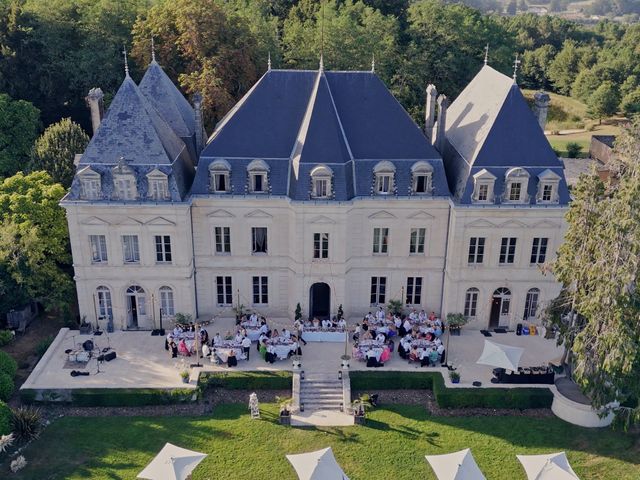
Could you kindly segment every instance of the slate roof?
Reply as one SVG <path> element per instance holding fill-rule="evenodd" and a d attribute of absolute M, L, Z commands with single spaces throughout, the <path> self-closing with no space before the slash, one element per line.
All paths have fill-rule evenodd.
<path fill-rule="evenodd" d="M 534 191 L 530 201 L 535 204 L 536 175 L 547 168 L 561 176 L 559 191 L 560 203 L 568 203 L 569 197 L 563 170 L 563 165 L 554 153 L 539 124 L 517 85 L 512 79 L 498 72 L 489 66 L 484 66 L 450 106 L 447 112 L 446 130 L 447 144 L 444 154 L 445 164 L 450 186 L 456 201 L 462 203 L 471 203 L 471 193 L 473 189 L 473 175 L 484 168 L 497 177 L 494 189 L 497 199 L 503 192 L 504 176 L 509 169 L 520 166 L 530 173 L 529 189 Z"/>
<path fill-rule="evenodd" d="M 440 156 L 378 77 L 373 72 L 344 72 L 269 70 L 220 122 L 202 153 L 191 194 L 209 195 L 209 163 L 222 158 L 231 164 L 232 193 L 239 194 L 238 185 L 247 183 L 246 165 L 253 159 L 263 159 L 270 167 L 269 180 L 272 194 L 287 195 L 294 200 L 310 200 L 311 170 L 317 165 L 327 165 L 333 172 L 334 200 L 346 200 L 359 196 L 370 196 L 373 184 L 373 168 L 378 161 L 388 160 L 396 166 L 397 196 L 408 196 L 411 177 L 411 165 L 420 160 L 429 162 L 434 170 L 434 195 L 450 196 Z"/>

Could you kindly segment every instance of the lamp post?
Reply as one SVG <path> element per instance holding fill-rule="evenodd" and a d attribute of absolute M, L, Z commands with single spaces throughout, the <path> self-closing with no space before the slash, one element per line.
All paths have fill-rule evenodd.
<path fill-rule="evenodd" d="M 163 317 L 163 309 L 164 308 L 160 307 L 159 312 L 160 330 L 160 335 L 164 336 L 165 335 L 165 331 L 163 328 L 163 321 L 162 323 Z"/>

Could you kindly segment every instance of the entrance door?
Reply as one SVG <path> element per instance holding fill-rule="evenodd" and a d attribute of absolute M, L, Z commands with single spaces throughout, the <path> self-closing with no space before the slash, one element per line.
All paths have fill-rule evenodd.
<path fill-rule="evenodd" d="M 126 294 L 126 302 L 128 313 L 128 318 L 127 327 L 131 329 L 136 329 L 145 324 L 146 320 L 146 296 L 144 290 L 140 287 L 135 285 L 128 288 Z"/>
<path fill-rule="evenodd" d="M 489 328 L 494 328 L 498 327 L 502 324 L 508 323 L 509 319 L 511 294 L 510 290 L 506 288 L 500 288 L 495 290 L 492 299 L 491 309 L 489 323 Z"/>
<path fill-rule="evenodd" d="M 325 283 L 316 283 L 311 286 L 310 293 L 310 317 L 312 318 L 316 317 L 321 320 L 330 317 L 330 287 Z"/>

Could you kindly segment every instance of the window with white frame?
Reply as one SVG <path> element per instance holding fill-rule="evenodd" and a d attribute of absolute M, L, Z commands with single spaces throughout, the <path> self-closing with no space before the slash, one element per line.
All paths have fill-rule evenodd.
<path fill-rule="evenodd" d="M 525 306 L 523 318 L 525 320 L 533 320 L 536 316 L 538 307 L 540 290 L 536 288 L 531 288 L 527 293 L 525 301 Z"/>
<path fill-rule="evenodd" d="M 546 261 L 546 257 L 548 242 L 548 238 L 540 237 L 533 238 L 530 262 L 533 265 L 542 264 Z"/>
<path fill-rule="evenodd" d="M 263 160 L 257 159 L 253 161 L 248 165 L 247 169 L 249 177 L 249 191 L 252 193 L 268 193 L 268 177 L 269 167 Z"/>
<path fill-rule="evenodd" d="M 492 173 L 485 169 L 483 169 L 473 175 L 474 189 L 472 196 L 472 201 L 475 203 L 493 203 L 494 199 L 494 189 L 496 177 Z"/>
<path fill-rule="evenodd" d="M 124 263 L 140 263 L 140 258 L 138 236 L 136 235 L 122 235 L 123 255 L 123 259 Z"/>
<path fill-rule="evenodd" d="M 97 299 L 98 315 L 100 320 L 112 320 L 113 318 L 112 304 L 111 293 L 109 288 L 105 286 L 99 286 L 96 290 Z"/>
<path fill-rule="evenodd" d="M 211 193 L 226 193 L 231 191 L 230 184 L 230 174 L 231 168 L 228 162 L 224 160 L 216 160 L 209 165 L 210 189 Z"/>
<path fill-rule="evenodd" d="M 171 263 L 172 261 L 171 240 L 169 235 L 156 235 L 155 238 L 156 262 L 159 263 Z"/>
<path fill-rule="evenodd" d="M 411 169 L 412 175 L 412 192 L 415 194 L 430 194 L 432 191 L 432 185 L 433 167 L 427 162 L 421 161 L 414 164 Z"/>
<path fill-rule="evenodd" d="M 477 317 L 477 307 L 478 301 L 479 289 L 475 288 L 469 288 L 465 294 L 465 300 L 463 313 L 464 317 L 469 319 Z"/>
<path fill-rule="evenodd" d="M 380 161 L 374 168 L 374 175 L 375 179 L 374 184 L 374 192 L 378 195 L 388 195 L 394 193 L 394 184 L 395 166 L 390 161 Z"/>
<path fill-rule="evenodd" d="M 174 293 L 172 288 L 168 286 L 163 286 L 159 288 L 160 298 L 160 303 L 162 310 L 163 316 L 173 317 L 175 314 Z"/>
<path fill-rule="evenodd" d="M 503 198 L 507 203 L 526 203 L 528 200 L 527 189 L 528 191 L 529 174 L 525 169 L 517 167 L 511 169 L 506 173 L 505 180 L 505 192 Z"/>
<path fill-rule="evenodd" d="M 373 231 L 373 254 L 380 255 L 388 255 L 388 245 L 389 229 L 382 227 L 376 227 Z"/>
<path fill-rule="evenodd" d="M 517 238 L 511 237 L 503 237 L 501 240 L 501 245 L 499 259 L 499 264 L 503 265 L 508 264 L 513 264 L 515 260 L 515 255 Z"/>
<path fill-rule="evenodd" d="M 329 241 L 329 233 L 314 233 L 313 252 L 313 259 L 328 259 Z"/>
<path fill-rule="evenodd" d="M 252 227 L 252 254 L 268 254 L 267 235 L 267 227 Z"/>
<path fill-rule="evenodd" d="M 558 191 L 560 179 L 559 175 L 549 169 L 547 169 L 538 175 L 538 191 L 536 197 L 537 203 L 558 203 Z"/>
<path fill-rule="evenodd" d="M 468 258 L 468 264 L 482 264 L 484 259 L 485 243 L 485 237 L 471 237 L 469 241 Z"/>
<path fill-rule="evenodd" d="M 331 187 L 332 171 L 329 167 L 322 165 L 314 168 L 311 172 L 311 197 L 318 199 L 326 199 L 331 197 Z"/>
<path fill-rule="evenodd" d="M 421 305 L 422 285 L 422 277 L 407 277 L 406 298 L 406 305 Z"/>
<path fill-rule="evenodd" d="M 372 305 L 382 305 L 386 303 L 386 277 L 371 277 L 370 303 Z"/>
<path fill-rule="evenodd" d="M 231 276 L 216 276 L 216 290 L 217 302 L 218 306 L 225 306 L 232 305 L 233 301 L 232 278 Z"/>
<path fill-rule="evenodd" d="M 92 264 L 107 263 L 108 259 L 106 243 L 106 239 L 105 235 L 89 235 L 90 243 Z"/>
<path fill-rule="evenodd" d="M 131 176 L 127 175 L 117 175 L 114 179 L 116 198 L 122 200 L 135 200 L 136 194 L 135 178 Z"/>
<path fill-rule="evenodd" d="M 268 276 L 253 276 L 253 305 L 264 304 L 268 304 Z"/>
<path fill-rule="evenodd" d="M 168 176 L 163 172 L 157 169 L 155 169 L 147 174 L 148 190 L 148 197 L 156 201 L 163 201 L 169 199 Z"/>
<path fill-rule="evenodd" d="M 214 234 L 215 254 L 220 255 L 227 255 L 231 253 L 230 232 L 230 227 L 214 227 Z"/>
<path fill-rule="evenodd" d="M 80 183 L 80 198 L 86 200 L 98 200 L 101 196 L 101 175 L 89 167 L 88 166 L 78 171 L 78 176 Z"/>
<path fill-rule="evenodd" d="M 426 228 L 412 228 L 410 234 L 410 255 L 416 255 L 425 253 L 425 246 Z"/>

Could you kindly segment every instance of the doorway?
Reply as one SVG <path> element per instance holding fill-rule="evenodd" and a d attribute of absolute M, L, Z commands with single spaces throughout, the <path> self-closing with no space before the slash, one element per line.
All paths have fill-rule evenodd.
<path fill-rule="evenodd" d="M 325 283 L 314 283 L 310 289 L 310 318 L 327 319 L 330 317 L 330 287 Z"/>
<path fill-rule="evenodd" d="M 510 308 L 511 293 L 509 289 L 505 288 L 499 288 L 493 292 L 489 323 L 489 328 L 496 328 L 500 326 L 502 317 L 506 317 L 508 319 Z"/>
<path fill-rule="evenodd" d="M 132 329 L 138 329 L 142 325 L 144 325 L 146 318 L 146 298 L 145 291 L 139 286 L 135 285 L 128 288 L 126 294 L 126 302 L 128 317 L 127 328 Z"/>

